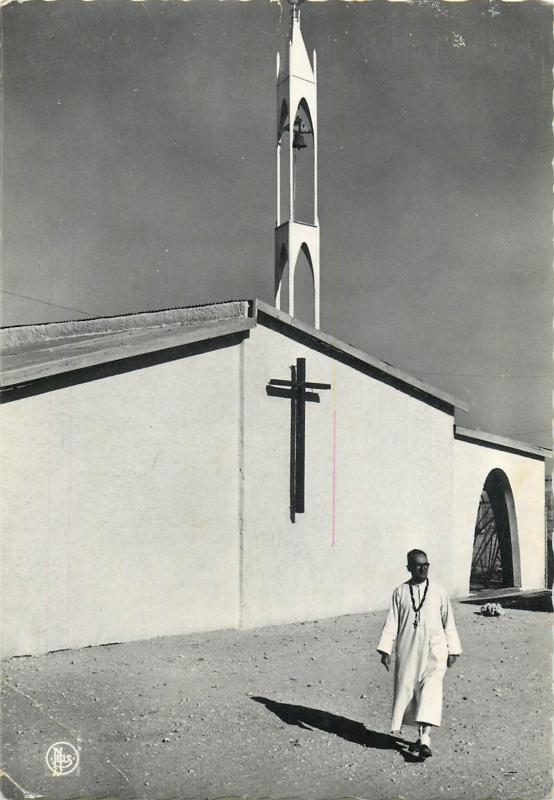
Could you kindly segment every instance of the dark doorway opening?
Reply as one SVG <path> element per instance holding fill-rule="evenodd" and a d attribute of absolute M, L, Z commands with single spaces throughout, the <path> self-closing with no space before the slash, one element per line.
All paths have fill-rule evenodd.
<path fill-rule="evenodd" d="M 484 589 L 499 589 L 519 585 L 519 553 L 517 547 L 517 533 L 514 502 L 508 478 L 502 470 L 494 469 L 489 474 L 485 482 L 480 499 L 475 527 L 470 582 L 470 591 L 480 591 Z"/>

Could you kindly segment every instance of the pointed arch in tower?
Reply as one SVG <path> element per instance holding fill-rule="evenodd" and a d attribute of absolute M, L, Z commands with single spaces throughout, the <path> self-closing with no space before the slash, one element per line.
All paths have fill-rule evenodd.
<path fill-rule="evenodd" d="M 277 309 L 286 311 L 291 317 L 298 316 L 295 312 L 295 273 L 299 257 L 302 252 L 306 257 L 313 281 L 313 320 L 303 320 L 319 328 L 320 275 L 317 266 L 319 262 L 319 231 L 313 226 L 298 224 L 291 225 L 287 222 L 276 229 L 275 248 L 275 305 Z M 284 305 L 282 288 L 287 266 L 288 280 L 288 303 Z"/>
<path fill-rule="evenodd" d="M 314 128 L 309 103 L 303 96 L 295 109 L 295 114 L 291 117 L 294 121 L 294 130 L 300 131 L 304 148 L 300 150 L 293 149 L 294 166 L 293 170 L 294 184 L 294 217 L 296 221 L 314 225 L 316 221 L 316 207 L 315 198 L 316 192 L 315 177 L 316 155 Z"/>
<path fill-rule="evenodd" d="M 295 316 L 310 324 L 314 325 L 315 321 L 315 306 L 314 275 L 313 264 L 310 251 L 307 244 L 303 243 L 300 248 L 295 262 L 293 266 L 291 265 L 293 275 L 291 281 L 293 285 L 294 293 L 294 302 Z"/>
<path fill-rule="evenodd" d="M 311 129 L 312 129 L 313 123 L 312 117 L 308 100 L 304 96 L 300 99 L 296 111 L 297 114 L 300 109 L 305 113 Z"/>

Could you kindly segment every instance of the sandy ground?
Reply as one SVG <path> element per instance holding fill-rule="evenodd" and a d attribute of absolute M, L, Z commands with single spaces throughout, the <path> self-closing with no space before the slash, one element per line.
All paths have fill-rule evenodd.
<path fill-rule="evenodd" d="M 387 735 L 393 679 L 380 664 L 374 649 L 385 615 L 381 612 L 243 631 L 223 631 L 60 652 L 38 657 L 10 659 L 3 664 L 3 769 L 27 791 L 54 798 L 90 797 L 207 798 L 242 796 L 253 798 L 392 798 L 514 798 L 542 800 L 551 795 L 551 613 L 510 610 L 504 618 L 483 618 L 474 606 L 454 604 L 464 654 L 446 675 L 443 726 L 432 738 L 433 757 L 422 763 L 413 758 L 404 743 L 414 739 L 412 727 L 397 739 Z M 63 777 L 52 777 L 45 764 L 46 748 L 60 739 L 80 745 L 80 771 Z M 1 779 L 4 795 L 22 797 L 6 778 Z"/>

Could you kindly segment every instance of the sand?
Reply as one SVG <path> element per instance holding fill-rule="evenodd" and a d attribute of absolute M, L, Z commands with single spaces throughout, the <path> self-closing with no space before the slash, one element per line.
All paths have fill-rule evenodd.
<path fill-rule="evenodd" d="M 393 675 L 385 671 L 374 648 L 384 619 L 384 611 L 242 631 L 229 630 L 89 648 L 7 660 L 3 664 L 3 766 L 9 776 L 27 791 L 53 798 L 91 797 L 152 798 L 334 798 L 355 797 L 377 800 L 401 796 L 409 800 L 440 798 L 543 800 L 551 795 L 551 613 L 509 610 L 503 618 L 483 618 L 472 605 L 453 605 L 465 653 L 445 676 L 443 726 L 432 737 L 433 757 L 422 763 L 410 754 L 406 745 L 416 737 L 412 727 L 396 739 L 388 735 Z M 49 746 L 60 740 L 79 746 L 80 766 L 72 775 L 52 777 L 44 758 Z M 23 796 L 5 777 L 1 789 L 9 798 Z"/>

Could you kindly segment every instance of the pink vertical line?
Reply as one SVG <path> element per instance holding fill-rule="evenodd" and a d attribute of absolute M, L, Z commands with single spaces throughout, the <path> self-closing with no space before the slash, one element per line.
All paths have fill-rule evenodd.
<path fill-rule="evenodd" d="M 336 544 L 335 543 L 336 519 L 336 409 L 333 409 L 333 466 L 332 489 L 332 545 Z"/>

